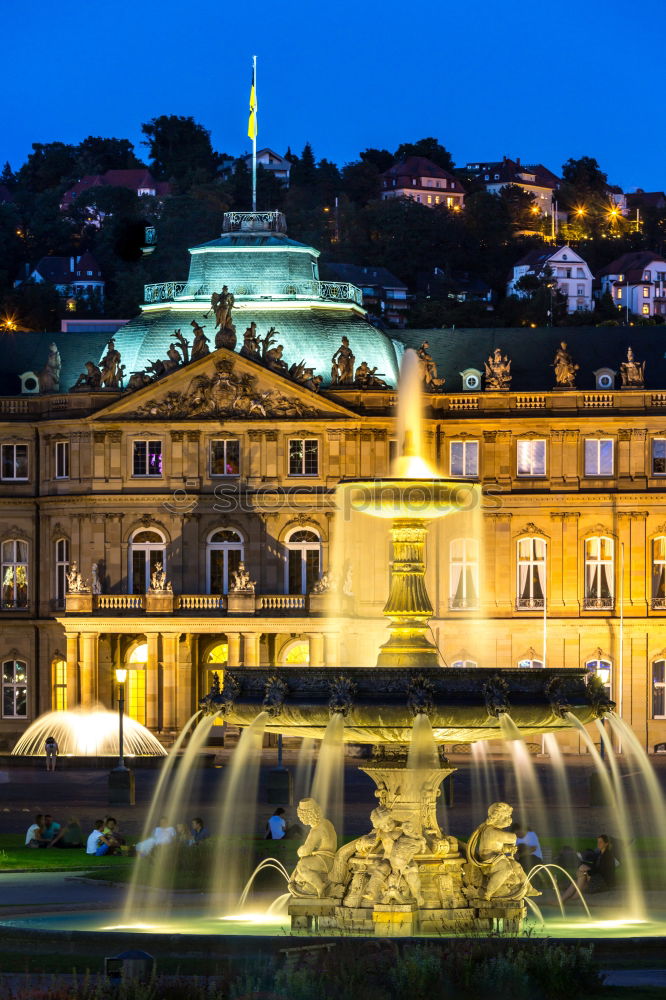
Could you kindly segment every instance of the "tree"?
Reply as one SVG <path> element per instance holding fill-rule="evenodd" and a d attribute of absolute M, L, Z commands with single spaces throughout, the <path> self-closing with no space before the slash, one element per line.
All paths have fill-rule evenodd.
<path fill-rule="evenodd" d="M 46 143 L 32 143 L 32 152 L 28 157 L 26 162 L 20 169 L 17 176 L 19 184 L 34 193 L 41 193 L 51 188 L 56 188 L 71 181 L 76 177 L 77 169 L 76 162 L 77 150 L 75 146 L 58 142 Z"/>
<path fill-rule="evenodd" d="M 193 177 L 197 177 L 200 183 L 215 176 L 218 159 L 212 148 L 209 131 L 190 117 L 171 115 L 162 115 L 141 126 L 142 131 L 146 138 L 143 142 L 149 149 L 152 171 L 158 179 L 169 180 L 174 179 L 184 191 L 192 182 Z"/>
<path fill-rule="evenodd" d="M 7 293 L 0 304 L 0 312 L 4 315 L 15 316 L 19 325 L 27 330 L 38 331 L 58 330 L 60 326 L 59 319 L 63 311 L 63 304 L 55 287 L 48 283 L 25 282 L 17 288 Z"/>
<path fill-rule="evenodd" d="M 10 189 L 16 184 L 16 178 L 11 168 L 9 161 L 6 161 L 1 174 L 0 175 L 0 184 Z"/>
<path fill-rule="evenodd" d="M 596 159 L 588 156 L 584 156 L 577 159 L 571 158 L 562 165 L 562 178 L 568 184 L 582 192 L 604 194 L 607 186 L 607 174 L 602 171 Z"/>
<path fill-rule="evenodd" d="M 535 197 L 517 185 L 509 184 L 500 189 L 499 196 L 507 209 L 512 229 L 516 232 L 524 230 L 534 230 L 539 215 Z M 533 212 L 536 207 L 538 212 Z"/>
<path fill-rule="evenodd" d="M 368 161 L 362 160 L 346 164 L 342 171 L 342 189 L 352 201 L 365 206 L 369 201 L 378 197 L 381 189 L 380 171 L 373 161 Z"/>
<path fill-rule="evenodd" d="M 315 158 L 311 144 L 307 142 L 304 147 L 300 156 L 293 160 L 290 175 L 290 185 L 293 187 L 304 187 L 313 188 L 317 181 L 317 172 Z"/>
<path fill-rule="evenodd" d="M 81 142 L 77 148 L 77 169 L 80 176 L 102 174 L 111 169 L 126 169 L 139 168 L 145 165 L 135 155 L 133 144 L 128 139 L 106 138 L 89 136 Z"/>
<path fill-rule="evenodd" d="M 561 325 L 567 321 L 567 297 L 559 289 L 550 265 L 546 264 L 543 268 L 526 273 L 516 282 L 515 287 L 518 291 L 527 293 L 528 298 L 524 302 L 525 308 L 524 317 L 527 322 L 534 323 L 538 326 L 549 325 Z"/>
<path fill-rule="evenodd" d="M 379 173 L 383 173 L 391 167 L 394 162 L 394 156 L 389 151 L 385 149 L 368 148 L 360 153 L 360 159 L 363 163 L 373 165 Z"/>
<path fill-rule="evenodd" d="M 448 172 L 453 172 L 454 164 L 450 153 L 439 142 L 436 138 L 429 137 L 421 139 L 414 143 L 404 143 L 399 146 L 394 155 L 395 162 L 399 162 L 411 156 L 425 157 Z"/>

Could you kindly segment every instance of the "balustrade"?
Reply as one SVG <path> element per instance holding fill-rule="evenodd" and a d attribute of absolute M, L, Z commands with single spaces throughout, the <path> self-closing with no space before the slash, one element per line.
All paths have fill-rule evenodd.
<path fill-rule="evenodd" d="M 328 301 L 351 302 L 362 306 L 362 291 L 350 282 L 342 282 L 306 280 L 280 281 L 247 281 L 229 285 L 229 289 L 237 300 L 262 298 L 309 299 L 324 299 Z M 177 300 L 200 299 L 209 300 L 213 292 L 220 289 L 206 283 L 168 281 L 144 285 L 144 297 L 146 304 Z"/>

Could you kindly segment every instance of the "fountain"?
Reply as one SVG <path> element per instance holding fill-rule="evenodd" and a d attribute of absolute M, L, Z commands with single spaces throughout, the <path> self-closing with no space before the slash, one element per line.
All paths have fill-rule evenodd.
<path fill-rule="evenodd" d="M 44 757 L 44 741 L 49 736 L 54 736 L 58 744 L 59 757 L 102 757 L 117 758 L 119 754 L 119 732 L 118 713 L 97 706 L 91 709 L 77 707 L 70 710 L 51 711 L 40 716 L 29 726 L 17 742 L 11 752 L 12 756 L 23 757 Z M 124 717 L 124 752 L 126 757 L 166 757 L 166 750 L 156 737 L 145 727 L 129 716 Z"/>
<path fill-rule="evenodd" d="M 343 503 L 351 511 L 389 520 L 393 551 L 389 595 L 384 611 L 390 636 L 380 649 L 375 667 L 249 669 L 225 669 L 223 683 L 201 702 L 205 712 L 221 712 L 229 722 L 247 728 L 261 712 L 266 732 L 330 741 L 332 726 L 341 741 L 373 745 L 372 758 L 360 768 L 375 781 L 377 804 L 370 814 L 370 832 L 338 849 L 336 831 L 316 798 L 302 800 L 298 815 L 310 830 L 288 884 L 292 897 L 288 908 L 292 929 L 303 931 L 334 929 L 386 936 L 466 930 L 519 929 L 526 913 L 526 899 L 537 894 L 513 857 L 516 835 L 507 832 L 513 810 L 503 802 L 494 802 L 465 847 L 440 829 L 436 808 L 442 782 L 452 773 L 440 745 L 557 732 L 573 724 L 583 728 L 612 707 L 602 688 L 582 670 L 561 669 L 521 670 L 443 668 L 427 630 L 433 611 L 425 584 L 425 550 L 429 523 L 469 506 L 469 486 L 440 479 L 423 458 L 420 440 L 421 382 L 416 353 L 407 350 L 402 368 L 399 421 L 401 452 L 389 480 L 344 480 L 340 487 Z"/>

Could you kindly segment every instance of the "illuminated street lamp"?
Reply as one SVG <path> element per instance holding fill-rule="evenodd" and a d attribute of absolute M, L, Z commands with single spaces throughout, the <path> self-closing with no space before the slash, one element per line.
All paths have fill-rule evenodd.
<path fill-rule="evenodd" d="M 135 780 L 133 771 L 125 766 L 124 757 L 124 739 L 123 726 L 125 699 L 125 685 L 128 673 L 127 669 L 119 667 L 115 669 L 115 676 L 118 686 L 119 734 L 119 757 L 117 766 L 109 772 L 109 804 L 116 805 L 135 805 Z"/>
<path fill-rule="evenodd" d="M 125 694 L 125 684 L 127 677 L 127 669 L 123 668 L 116 668 L 115 674 L 119 687 L 119 696 L 118 700 L 119 714 L 119 755 L 118 770 L 126 769 L 124 763 L 124 741 L 123 726 Z"/>

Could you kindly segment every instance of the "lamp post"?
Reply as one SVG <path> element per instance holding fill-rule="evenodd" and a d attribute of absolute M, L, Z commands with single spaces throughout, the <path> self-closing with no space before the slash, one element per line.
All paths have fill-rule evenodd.
<path fill-rule="evenodd" d="M 124 757 L 124 732 L 123 727 L 125 699 L 125 685 L 127 678 L 127 669 L 118 667 L 115 671 L 115 677 L 118 684 L 119 738 L 118 765 L 109 772 L 109 805 L 135 805 L 135 781 L 134 772 L 125 766 Z"/>

